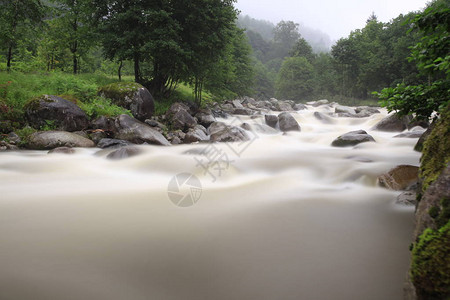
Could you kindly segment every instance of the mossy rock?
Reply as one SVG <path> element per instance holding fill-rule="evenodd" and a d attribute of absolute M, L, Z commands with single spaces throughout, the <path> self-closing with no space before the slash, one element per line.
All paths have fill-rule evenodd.
<path fill-rule="evenodd" d="M 419 175 L 422 181 L 422 191 L 425 191 L 429 186 L 429 185 L 437 179 L 450 160 L 450 104 L 441 114 L 440 119 L 438 120 L 430 134 L 424 143 L 421 160 L 421 166 L 419 171 Z"/>
<path fill-rule="evenodd" d="M 154 112 L 154 99 L 148 90 L 140 84 L 132 82 L 117 82 L 99 88 L 98 95 L 110 99 L 114 104 L 130 110 L 133 116 L 137 119 L 143 121 L 151 117 Z"/>
<path fill-rule="evenodd" d="M 412 254 L 411 277 L 415 287 L 418 299 L 449 299 L 450 295 L 450 221 L 439 230 L 433 230 L 429 228 L 420 236 L 418 241 L 413 247 Z"/>

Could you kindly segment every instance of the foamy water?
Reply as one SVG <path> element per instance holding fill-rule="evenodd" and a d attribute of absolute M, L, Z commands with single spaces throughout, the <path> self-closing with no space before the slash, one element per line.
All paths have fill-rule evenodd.
<path fill-rule="evenodd" d="M 387 112 L 367 118 L 333 118 L 332 124 L 324 124 L 313 117 L 314 111 L 328 112 L 328 107 L 311 108 L 293 114 L 302 127 L 302 131 L 285 134 L 259 132 L 264 119 L 244 117 L 221 120 L 230 123 L 248 123 L 256 130 L 250 142 L 241 144 L 200 144 L 165 147 L 153 146 L 139 146 L 142 154 L 122 160 L 110 160 L 105 157 L 112 150 L 80 149 L 73 155 L 48 154 L 43 151 L 0 152 L 0 299 L 336 299 L 402 299 L 402 284 L 408 268 L 414 208 L 395 205 L 394 200 L 399 193 L 376 187 L 377 176 L 400 164 L 418 165 L 420 154 L 412 150 L 417 139 L 393 138 L 396 134 L 370 130 Z M 197 203 L 189 207 L 179 207 L 173 204 L 168 195 L 168 183 L 179 173 L 194 174 L 201 182 L 201 194 Z M 349 131 L 365 129 L 377 141 L 348 148 L 334 148 L 329 145 L 338 136 Z M 208 172 L 203 168 L 208 162 L 204 154 L 208 148 L 220 153 L 221 160 L 210 161 Z M 183 188 L 180 193 L 190 192 Z"/>

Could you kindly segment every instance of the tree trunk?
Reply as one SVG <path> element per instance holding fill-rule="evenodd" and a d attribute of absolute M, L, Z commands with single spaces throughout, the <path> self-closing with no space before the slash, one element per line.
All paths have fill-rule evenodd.
<path fill-rule="evenodd" d="M 11 68 L 12 52 L 12 45 L 10 45 L 8 49 L 7 65 L 7 70 L 9 73 Z"/>
<path fill-rule="evenodd" d="M 121 80 L 121 70 L 123 66 L 123 61 L 121 60 L 119 64 L 118 71 L 118 76 L 120 82 Z"/>
<path fill-rule="evenodd" d="M 76 74 L 74 75 L 78 74 L 78 60 L 76 55 L 74 52 L 73 57 L 73 74 Z"/>
<path fill-rule="evenodd" d="M 140 79 L 139 62 L 139 58 L 138 55 L 135 55 L 134 58 L 134 68 L 135 82 L 140 83 L 141 80 Z"/>

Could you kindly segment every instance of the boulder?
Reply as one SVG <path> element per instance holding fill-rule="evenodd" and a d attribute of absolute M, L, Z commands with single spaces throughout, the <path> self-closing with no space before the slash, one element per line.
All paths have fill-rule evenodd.
<path fill-rule="evenodd" d="M 418 182 L 418 172 L 419 168 L 415 166 L 407 165 L 400 165 L 390 170 L 389 172 L 378 177 L 378 181 L 380 186 L 385 187 L 392 190 L 404 190 L 408 187 Z"/>
<path fill-rule="evenodd" d="M 100 88 L 98 94 L 103 97 L 111 99 L 114 104 L 129 109 L 133 116 L 137 119 L 143 121 L 151 117 L 154 112 L 154 100 L 150 92 L 140 84 L 132 82 L 117 82 Z"/>
<path fill-rule="evenodd" d="M 423 134 L 427 130 L 419 126 L 417 126 L 413 128 L 410 131 L 404 132 L 393 137 L 396 138 L 420 138 Z"/>
<path fill-rule="evenodd" d="M 31 149 L 44 150 L 52 149 L 60 147 L 93 147 L 95 146 L 94 142 L 88 139 L 76 134 L 70 132 L 62 131 L 42 131 L 31 134 L 29 138 L 29 146 Z"/>
<path fill-rule="evenodd" d="M 276 128 L 276 126 L 278 122 L 279 121 L 278 116 L 274 115 L 265 115 L 265 121 L 267 125 L 273 128 Z"/>
<path fill-rule="evenodd" d="M 285 101 L 278 101 L 275 105 L 276 110 L 279 111 L 292 111 L 293 109 L 291 105 Z"/>
<path fill-rule="evenodd" d="M 329 104 L 329 101 L 325 99 L 321 100 L 319 100 L 311 103 L 312 106 L 314 107 L 318 107 L 324 105 Z"/>
<path fill-rule="evenodd" d="M 372 129 L 373 130 L 392 132 L 399 132 L 403 131 L 408 128 L 408 124 L 410 123 L 412 119 L 410 116 L 406 116 L 400 117 L 396 114 L 390 114 L 375 125 Z"/>
<path fill-rule="evenodd" d="M 205 141 L 209 140 L 208 136 L 206 135 L 204 131 L 197 127 L 196 128 L 190 129 L 189 130 L 185 135 L 183 142 L 186 143 L 192 143 L 196 142 Z"/>
<path fill-rule="evenodd" d="M 166 146 L 170 144 L 164 136 L 156 130 L 152 128 L 144 123 L 137 120 L 127 115 L 123 114 L 116 118 L 115 124 L 118 132 L 115 136 L 116 138 L 128 141 L 136 144 L 149 143 L 149 144 L 164 145 Z"/>
<path fill-rule="evenodd" d="M 0 151 L 5 151 L 7 150 L 12 151 L 19 150 L 19 148 L 15 145 L 13 145 L 4 141 L 0 141 Z"/>
<path fill-rule="evenodd" d="M 287 112 L 283 112 L 278 115 L 279 123 L 280 130 L 284 132 L 291 131 L 301 131 L 301 127 L 300 126 L 293 116 L 289 113 Z"/>
<path fill-rule="evenodd" d="M 199 124 L 200 124 L 207 128 L 208 127 L 213 123 L 216 121 L 216 120 L 211 110 L 209 109 L 203 109 L 199 111 L 195 116 L 197 119 Z"/>
<path fill-rule="evenodd" d="M 128 147 L 123 147 L 112 152 L 107 155 L 107 158 L 113 160 L 118 160 L 127 158 L 132 157 L 138 155 L 143 152 L 139 149 L 140 148 L 127 146 Z"/>
<path fill-rule="evenodd" d="M 240 109 L 244 108 L 244 107 L 239 100 L 234 100 L 233 99 L 232 104 L 235 108 Z"/>
<path fill-rule="evenodd" d="M 107 138 L 103 138 L 97 143 L 97 147 L 102 149 L 113 148 L 117 148 L 126 146 L 133 145 L 133 143 L 123 140 Z"/>
<path fill-rule="evenodd" d="M 412 191 L 406 191 L 397 196 L 395 203 L 398 204 L 411 206 L 415 206 L 417 202 L 416 198 L 417 198 L 416 192 Z"/>
<path fill-rule="evenodd" d="M 247 108 L 236 108 L 233 110 L 233 114 L 238 115 L 252 115 L 253 113 L 253 111 L 251 109 Z"/>
<path fill-rule="evenodd" d="M 358 130 L 356 131 L 352 131 L 340 136 L 337 138 L 332 142 L 332 146 L 337 147 L 342 147 L 353 146 L 361 143 L 368 142 L 375 142 L 374 138 L 365 131 L 363 130 Z"/>
<path fill-rule="evenodd" d="M 72 131 L 70 132 L 86 129 L 89 125 L 89 121 L 87 116 L 82 109 L 74 103 L 61 97 L 50 95 L 44 95 L 28 101 L 24 108 L 26 117 L 31 126 L 38 129 L 42 127 L 50 125 L 56 129 L 63 131 Z"/>
<path fill-rule="evenodd" d="M 113 118 L 108 117 L 104 116 L 100 116 L 91 122 L 91 128 L 94 129 L 101 129 L 105 131 L 114 132 L 116 131 L 115 124 L 115 119 Z"/>
<path fill-rule="evenodd" d="M 342 113 L 347 114 L 351 116 L 356 114 L 356 110 L 350 107 L 338 105 L 338 106 L 335 107 L 335 113 Z"/>
<path fill-rule="evenodd" d="M 91 137 L 89 138 L 97 144 L 100 140 L 101 140 L 108 137 L 107 133 L 104 131 L 100 129 L 96 129 L 91 132 L 89 136 Z"/>
<path fill-rule="evenodd" d="M 241 128 L 234 126 L 227 125 L 221 122 L 214 122 L 208 129 L 210 136 L 210 140 L 213 142 L 229 142 L 246 141 L 250 140 L 250 138 L 245 131 Z"/>
<path fill-rule="evenodd" d="M 184 104 L 178 102 L 173 104 L 169 109 L 166 114 L 166 119 L 171 127 L 179 130 L 186 131 L 190 128 L 194 128 L 197 123 L 193 116 L 190 114 L 190 110 L 188 106 Z"/>
<path fill-rule="evenodd" d="M 323 114 L 325 113 L 318 112 L 314 112 L 314 117 L 320 121 L 325 124 L 333 124 L 334 122 L 334 121 L 330 116 Z"/>
<path fill-rule="evenodd" d="M 377 108 L 366 106 L 355 107 L 355 111 L 358 117 L 368 117 L 374 114 L 380 113 L 380 112 Z"/>
<path fill-rule="evenodd" d="M 303 104 L 299 103 L 298 103 L 294 105 L 293 108 L 293 109 L 297 111 L 300 110 L 307 110 L 307 106 Z"/>

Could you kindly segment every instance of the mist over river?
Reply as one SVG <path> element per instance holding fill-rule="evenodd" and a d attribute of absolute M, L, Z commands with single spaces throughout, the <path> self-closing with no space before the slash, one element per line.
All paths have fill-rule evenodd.
<path fill-rule="evenodd" d="M 72 155 L 52 154 L 42 151 L 0 152 L 0 299 L 34 300 L 55 299 L 174 299 L 335 299 L 402 299 L 402 289 L 409 263 L 409 246 L 413 229 L 414 207 L 394 204 L 397 193 L 377 186 L 377 176 L 400 164 L 419 165 L 420 153 L 412 151 L 417 139 L 392 137 L 399 134 L 370 130 L 375 124 L 387 115 L 386 110 L 366 118 L 345 118 L 331 117 L 328 125 L 313 117 L 315 111 L 326 113 L 334 111 L 330 106 L 310 107 L 292 114 L 302 127 L 302 132 L 273 132 L 264 126 L 264 117 L 253 119 L 247 116 L 231 117 L 220 121 L 239 125 L 244 122 L 254 129 L 251 141 L 244 144 L 213 144 L 214 150 L 220 152 L 226 164 L 217 169 L 217 161 L 212 161 L 207 172 L 200 156 L 210 144 L 194 144 L 165 147 L 148 145 L 140 146 L 141 154 L 126 159 L 112 160 L 105 157 L 113 150 L 79 149 Z M 197 202 L 189 207 L 176 206 L 171 200 L 169 183 L 180 173 L 193 174 L 200 182 L 195 195 Z M 332 147 L 331 142 L 341 134 L 358 129 L 366 130 L 376 141 L 345 148 Z M 183 186 L 179 194 L 193 191 Z"/>

